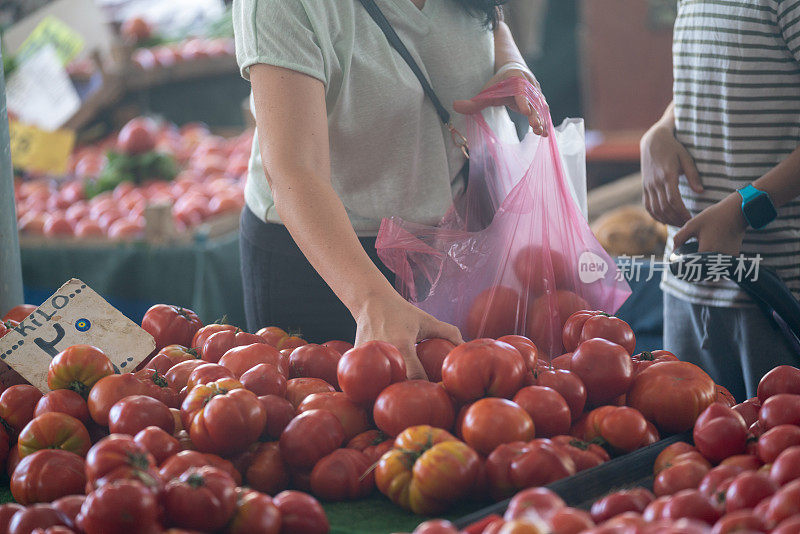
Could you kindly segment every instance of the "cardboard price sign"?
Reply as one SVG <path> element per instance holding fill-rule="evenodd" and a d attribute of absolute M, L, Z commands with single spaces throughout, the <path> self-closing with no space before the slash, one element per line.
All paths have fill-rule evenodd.
<path fill-rule="evenodd" d="M 75 142 L 75 132 L 70 130 L 45 131 L 35 126 L 21 123 L 11 119 L 9 126 L 11 154 L 14 167 L 27 171 L 57 174 L 65 174 L 68 167 L 68 161 Z"/>
<path fill-rule="evenodd" d="M 0 359 L 5 365 L 0 373 L 0 380 L 5 386 L 18 381 L 17 374 L 42 391 L 48 392 L 47 377 L 49 365 L 53 357 L 70 346 L 78 344 L 94 345 L 105 353 L 120 372 L 131 371 L 155 349 L 155 341 L 151 335 L 112 306 L 79 279 L 71 279 L 17 326 L 0 339 Z"/>

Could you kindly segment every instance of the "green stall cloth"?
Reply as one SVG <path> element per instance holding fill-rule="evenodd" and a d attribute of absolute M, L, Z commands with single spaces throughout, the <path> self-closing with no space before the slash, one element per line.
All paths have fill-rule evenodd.
<path fill-rule="evenodd" d="M 150 305 L 160 303 L 179 305 L 194 310 L 206 324 L 227 315 L 228 323 L 245 328 L 244 306 L 240 270 L 240 259 L 237 232 L 214 239 L 197 239 L 194 243 L 163 246 L 156 246 L 143 243 L 120 244 L 115 246 L 79 246 L 73 245 L 38 247 L 23 245 L 21 252 L 23 277 L 27 303 L 39 304 L 70 278 L 79 278 L 132 320 L 140 322 L 143 314 Z"/>

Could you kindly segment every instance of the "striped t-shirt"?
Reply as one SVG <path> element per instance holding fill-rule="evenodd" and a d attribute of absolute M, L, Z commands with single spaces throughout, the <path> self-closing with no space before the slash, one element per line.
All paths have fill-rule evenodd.
<path fill-rule="evenodd" d="M 676 137 L 690 152 L 697 166 L 705 192 L 698 195 L 688 187 L 685 177 L 681 177 L 679 187 L 686 206 L 693 216 L 764 174 L 783 160 L 800 145 L 800 0 L 680 0 L 673 45 L 675 121 Z M 763 265 L 774 267 L 796 296 L 800 298 L 800 198 L 778 210 L 778 218 L 762 230 L 748 230 L 743 241 L 743 254 L 760 254 Z M 694 284 L 680 281 L 665 272 L 661 289 L 679 298 L 696 304 L 731 307 L 753 303 L 731 282 Z M 675 231 L 671 228 L 667 254 Z"/>

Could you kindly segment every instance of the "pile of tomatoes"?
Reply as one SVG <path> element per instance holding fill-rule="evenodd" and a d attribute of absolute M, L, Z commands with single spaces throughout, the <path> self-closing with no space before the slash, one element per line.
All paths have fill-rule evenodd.
<path fill-rule="evenodd" d="M 8 434 L 0 442 L 8 445 L 8 466 L 15 498 L 20 504 L 48 503 L 86 491 L 92 511 L 107 500 L 125 506 L 155 504 L 147 513 L 159 527 L 204 529 L 181 512 L 182 502 L 203 502 L 221 486 L 246 485 L 262 502 L 289 489 L 308 492 L 325 501 L 359 500 L 378 490 L 399 506 L 421 515 L 441 514 L 458 501 L 508 498 L 523 489 L 545 485 L 659 440 L 661 434 L 690 430 L 699 414 L 718 400 L 733 404 L 703 371 L 663 351 L 634 354 L 635 339 L 629 325 L 602 312 L 580 311 L 568 318 L 563 330 L 563 345 L 573 350 L 547 363 L 531 340 L 515 335 L 478 339 L 456 346 L 442 338 L 419 342 L 416 351 L 430 380 L 407 380 L 405 359 L 394 345 L 376 340 L 355 348 L 342 340 L 313 345 L 274 326 L 252 334 L 223 323 L 204 325 L 193 311 L 175 306 L 155 305 L 145 314 L 141 326 L 156 339 L 156 352 L 133 373 L 118 374 L 102 351 L 86 345 L 71 346 L 53 359 L 47 379 L 52 391 L 43 396 L 32 386 L 13 386 L 0 395 L 0 415 Z M 302 516 L 311 526 L 300 527 L 281 509 L 279 496 L 272 501 L 284 517 L 283 533 L 324 532 L 327 526 L 320 508 L 308 495 Z M 202 516 L 208 531 L 247 532 L 233 527 L 239 517 L 230 505 L 212 519 Z M 90 505 L 67 528 L 94 533 Z M 111 500 L 116 494 L 151 494 L 152 498 Z M 271 507 L 239 506 L 272 517 Z M 104 463 L 107 450 L 117 463 Z M 249 494 L 239 489 L 239 503 Z"/>
<path fill-rule="evenodd" d="M 651 533 L 710 534 L 752 533 L 793 534 L 800 532 L 800 368 L 779 365 L 760 380 L 756 397 L 732 406 L 723 402 L 713 403 L 702 412 L 693 429 L 694 445 L 680 441 L 665 448 L 655 461 L 653 491 L 643 488 L 616 491 L 593 503 L 589 512 L 568 507 L 556 494 L 542 488 L 521 491 L 513 498 L 503 518 L 490 517 L 474 531 L 486 534 L 508 533 L 597 534 L 647 534 Z M 446 521 L 437 520 L 425 523 L 416 530 L 416 534 L 454 534 L 458 531 Z"/>
<path fill-rule="evenodd" d="M 146 117 L 138 117 L 126 124 L 121 131 L 96 144 L 79 148 L 73 154 L 70 164 L 71 179 L 54 181 L 46 177 L 18 181 L 14 190 L 19 231 L 34 236 L 91 238 L 125 240 L 140 238 L 145 228 L 144 210 L 150 204 L 166 203 L 170 205 L 175 226 L 178 232 L 192 228 L 216 216 L 240 212 L 244 202 L 243 190 L 253 136 L 253 131 L 245 131 L 239 136 L 228 139 L 212 135 L 203 124 L 189 124 L 179 128 L 168 122 L 158 123 Z M 153 151 L 167 155 L 177 161 L 181 169 L 173 181 L 148 180 L 139 185 L 125 180 L 112 190 L 87 198 L 85 194 L 85 183 L 98 177 L 107 164 L 107 154 L 110 150 L 135 156 Z"/>

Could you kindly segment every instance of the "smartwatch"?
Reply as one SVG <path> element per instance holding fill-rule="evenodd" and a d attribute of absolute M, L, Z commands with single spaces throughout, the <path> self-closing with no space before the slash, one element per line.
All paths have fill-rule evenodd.
<path fill-rule="evenodd" d="M 742 198 L 741 208 L 745 219 L 750 227 L 754 229 L 760 229 L 774 220 L 777 216 L 777 212 L 767 192 L 758 189 L 751 184 L 737 190 Z"/>

